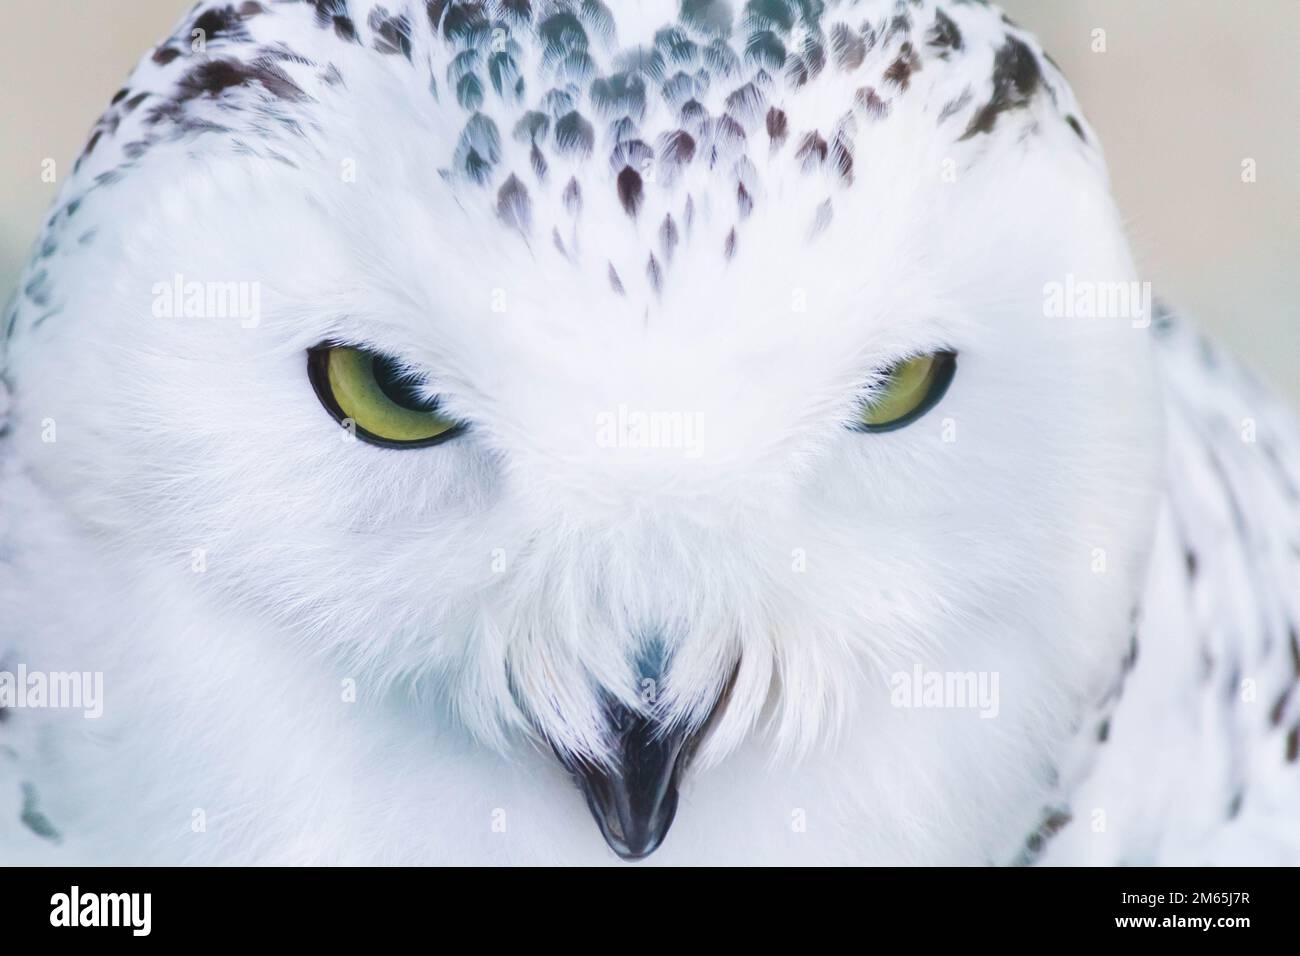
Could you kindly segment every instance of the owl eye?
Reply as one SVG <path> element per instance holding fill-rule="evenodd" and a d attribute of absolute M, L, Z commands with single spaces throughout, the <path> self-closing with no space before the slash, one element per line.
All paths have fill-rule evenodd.
<path fill-rule="evenodd" d="M 876 433 L 893 431 L 911 424 L 923 416 L 942 399 L 955 375 L 956 367 L 956 352 L 940 351 L 908 359 L 890 368 L 877 388 L 863 403 L 854 427 L 861 431 Z"/>
<path fill-rule="evenodd" d="M 323 405 L 340 424 L 353 426 L 356 436 L 377 446 L 392 448 L 417 448 L 438 444 L 462 433 L 466 426 L 440 413 L 437 400 L 423 397 L 420 380 L 405 372 L 397 361 L 380 353 L 353 347 L 325 344 L 308 351 L 308 373 L 317 395 Z"/>

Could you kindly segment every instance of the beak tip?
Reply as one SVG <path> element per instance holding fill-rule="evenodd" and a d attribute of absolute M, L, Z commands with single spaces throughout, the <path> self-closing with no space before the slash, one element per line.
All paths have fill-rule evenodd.
<path fill-rule="evenodd" d="M 676 783 L 670 782 L 659 791 L 658 798 L 646 803 L 629 793 L 621 779 L 594 775 L 579 779 L 590 810 L 607 845 L 623 861 L 636 862 L 647 858 L 661 846 L 674 820 L 677 806 Z"/>
<path fill-rule="evenodd" d="M 635 850 L 619 843 L 611 842 L 609 844 L 614 853 L 624 862 L 633 863 L 645 860 L 657 850 L 662 841 L 661 837 L 649 845 Z"/>

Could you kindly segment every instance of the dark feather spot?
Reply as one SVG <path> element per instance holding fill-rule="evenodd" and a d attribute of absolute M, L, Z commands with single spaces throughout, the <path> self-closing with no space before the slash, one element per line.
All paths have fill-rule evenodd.
<path fill-rule="evenodd" d="M 693 66 L 699 58 L 699 48 L 686 32 L 676 27 L 665 27 L 655 34 L 654 42 L 655 48 L 667 63 L 683 66 Z"/>
<path fill-rule="evenodd" d="M 1282 693 L 1275 701 L 1269 713 L 1269 721 L 1272 727 L 1276 727 L 1280 725 L 1287 709 L 1290 698 L 1290 689 Z"/>
<path fill-rule="evenodd" d="M 1038 828 L 1026 841 L 1025 853 L 1031 861 L 1042 853 L 1048 843 L 1071 821 L 1072 817 L 1068 811 L 1052 811 L 1047 815 Z"/>
<path fill-rule="evenodd" d="M 909 88 L 912 74 L 921 69 L 919 58 L 909 42 L 905 42 L 901 47 L 899 56 L 891 63 L 884 73 L 884 79 L 905 91 Z"/>
<path fill-rule="evenodd" d="M 490 80 L 496 93 L 500 96 L 505 97 L 522 92 L 522 79 L 515 59 L 507 52 L 500 52 L 492 55 L 489 59 L 488 67 Z"/>
<path fill-rule="evenodd" d="M 815 78 L 824 70 L 827 58 L 825 46 L 818 35 L 810 33 L 804 37 L 802 48 L 799 52 L 803 65 L 803 69 L 807 74 L 808 78 Z"/>
<path fill-rule="evenodd" d="M 644 79 L 639 75 L 632 73 L 620 73 L 613 76 L 598 78 L 591 85 L 590 92 L 592 104 L 598 112 L 606 116 L 623 114 L 633 117 L 639 122 L 644 116 L 646 105 L 646 89 Z"/>
<path fill-rule="evenodd" d="M 39 307 L 47 307 L 50 302 L 51 292 L 49 286 L 49 273 L 44 269 L 40 269 L 23 288 L 23 294 L 33 303 Z"/>
<path fill-rule="evenodd" d="M 753 199 L 743 183 L 737 185 L 737 200 L 739 216 L 742 221 L 746 219 L 751 215 L 754 204 Z"/>
<path fill-rule="evenodd" d="M 775 29 L 787 34 L 793 29 L 797 14 L 796 2 L 789 0 L 749 0 L 745 9 L 745 26 L 749 29 Z M 812 6 L 820 8 L 822 4 L 818 3 Z"/>
<path fill-rule="evenodd" d="M 61 835 L 48 818 L 39 808 L 37 791 L 34 785 L 25 781 L 21 786 L 23 801 L 20 818 L 21 823 L 38 836 L 54 843 L 61 843 Z"/>
<path fill-rule="evenodd" d="M 391 16 L 384 6 L 375 6 L 368 17 L 368 25 L 375 34 L 374 48 L 379 52 L 387 54 L 401 54 L 409 60 L 411 56 L 411 33 L 409 20 L 403 15 Z"/>
<path fill-rule="evenodd" d="M 777 148 L 784 143 L 788 135 L 789 127 L 787 113 L 773 106 L 767 113 L 766 122 L 766 130 L 772 142 L 773 148 Z"/>
<path fill-rule="evenodd" d="M 497 212 L 500 217 L 506 224 L 526 235 L 531 229 L 531 201 L 526 186 L 512 173 L 498 192 Z"/>
<path fill-rule="evenodd" d="M 622 52 L 615 57 L 614 63 L 617 70 L 641 75 L 656 83 L 662 83 L 668 74 L 663 54 L 656 49 L 637 46 Z"/>
<path fill-rule="evenodd" d="M 733 16 L 731 7 L 727 0 L 682 0 L 680 16 L 683 23 L 703 33 L 713 34 L 723 37 L 728 36 L 732 31 Z"/>
<path fill-rule="evenodd" d="M 462 166 L 468 178 L 477 183 L 482 184 L 488 180 L 491 174 L 492 163 L 476 150 L 471 149 L 466 154 L 463 160 Z"/>
<path fill-rule="evenodd" d="M 654 157 L 654 152 L 647 144 L 640 140 L 632 139 L 618 143 L 611 154 L 610 161 L 611 170 L 618 170 L 626 165 L 639 170 L 649 169 L 653 165 Z"/>
<path fill-rule="evenodd" d="M 436 0 L 428 5 L 428 15 L 435 28 L 440 24 L 444 37 L 465 45 L 475 45 L 487 36 L 489 29 L 489 19 L 481 0 Z"/>
<path fill-rule="evenodd" d="M 200 63 L 180 80 L 177 86 L 176 102 L 184 102 L 204 95 L 217 96 L 228 89 L 259 83 L 270 93 L 278 98 L 295 101 L 305 98 L 305 93 L 281 70 L 266 60 L 246 64 L 230 58 L 216 58 Z"/>
<path fill-rule="evenodd" d="M 480 108 L 484 99 L 482 83 L 474 73 L 467 73 L 456 83 L 456 94 L 458 103 L 467 111 L 474 112 Z"/>
<path fill-rule="evenodd" d="M 576 217 L 582 209 L 583 201 L 581 188 L 576 178 L 571 178 L 565 189 L 562 199 L 566 208 L 572 216 Z"/>
<path fill-rule="evenodd" d="M 613 40 L 615 32 L 615 22 L 612 12 L 602 0 L 583 0 L 578 8 L 579 15 L 586 26 L 605 41 Z"/>
<path fill-rule="evenodd" d="M 906 34 L 911 32 L 912 24 L 910 17 L 905 13 L 901 13 L 892 17 L 884 34 L 883 42 L 887 44 L 897 35 L 901 33 Z"/>
<path fill-rule="evenodd" d="M 693 160 L 696 150 L 696 144 L 694 138 L 683 129 L 665 134 L 660 140 L 660 158 L 663 163 L 670 166 L 683 166 L 688 164 Z"/>
<path fill-rule="evenodd" d="M 502 14 L 517 25 L 530 23 L 532 16 L 532 5 L 531 0 L 499 0 L 499 4 Z"/>
<path fill-rule="evenodd" d="M 854 158 L 854 143 L 846 131 L 842 130 L 835 135 L 830 145 L 830 157 L 832 166 L 840 177 L 844 180 L 846 185 L 851 185 L 853 180 Z"/>
<path fill-rule="evenodd" d="M 546 63 L 553 66 L 561 62 L 573 52 L 585 53 L 588 48 L 588 39 L 586 31 L 577 15 L 570 10 L 559 8 L 556 12 L 542 21 L 538 27 L 538 34 L 543 46 L 543 55 Z"/>
<path fill-rule="evenodd" d="M 644 198 L 644 190 L 641 174 L 628 165 L 617 176 L 617 191 L 622 207 L 629 216 L 636 217 Z"/>
<path fill-rule="evenodd" d="M 550 116 L 557 119 L 573 110 L 575 101 L 574 94 L 565 89 L 550 89 L 544 96 L 542 105 Z"/>
<path fill-rule="evenodd" d="M 756 122 L 761 114 L 766 98 L 764 94 L 754 83 L 750 82 L 732 92 L 725 101 L 725 108 L 728 113 L 738 118 L 747 129 Z"/>
<path fill-rule="evenodd" d="M 647 272 L 647 278 L 653 291 L 656 293 L 662 292 L 663 280 L 663 274 L 662 269 L 655 255 L 651 253 L 648 260 L 646 272 Z"/>
<path fill-rule="evenodd" d="M 550 119 L 545 113 L 530 111 L 524 114 L 514 127 L 513 136 L 518 142 L 529 142 L 536 143 L 540 140 L 544 141 L 549 132 L 550 124 Z"/>
<path fill-rule="evenodd" d="M 714 155 L 710 162 L 714 162 L 720 153 L 732 154 L 743 148 L 746 137 L 745 131 L 741 124 L 728 114 L 723 114 L 713 125 L 713 137 Z"/>
<path fill-rule="evenodd" d="M 495 122 L 481 113 L 475 113 L 467 122 L 459 138 L 454 163 L 473 180 L 480 183 L 485 182 L 494 166 L 500 161 L 501 151 L 500 134 Z"/>
<path fill-rule="evenodd" d="M 786 59 L 786 49 L 784 44 L 776 34 L 769 31 L 763 31 L 750 36 L 746 45 L 745 54 L 746 60 L 759 66 L 774 71 L 782 67 Z"/>
<path fill-rule="evenodd" d="M 945 51 L 961 51 L 963 44 L 962 36 L 954 21 L 941 9 L 937 9 L 935 20 L 927 35 L 927 44 L 934 49 Z"/>
<path fill-rule="evenodd" d="M 1027 107 L 1040 84 L 1041 74 L 1039 65 L 1032 51 L 1018 39 L 1008 36 L 1005 43 L 996 54 L 993 78 L 994 92 L 989 102 L 979 109 L 971 121 L 962 139 L 969 139 L 978 134 L 988 134 L 992 132 L 999 116 L 1010 111 Z"/>
<path fill-rule="evenodd" d="M 673 218 L 670 213 L 665 219 L 659 230 L 659 236 L 661 249 L 666 261 L 671 262 L 676 248 L 680 241 L 678 230 Z"/>
<path fill-rule="evenodd" d="M 318 25 L 322 27 L 332 26 L 338 38 L 346 42 L 360 42 L 353 22 L 349 14 L 347 0 L 311 0 L 316 9 L 316 17 Z"/>
<path fill-rule="evenodd" d="M 572 111 L 560 118 L 556 124 L 555 133 L 557 147 L 562 154 L 585 157 L 591 153 L 594 145 L 594 130 L 591 124 L 576 111 Z"/>
<path fill-rule="evenodd" d="M 703 65 L 715 76 L 722 77 L 730 77 L 740 69 L 740 58 L 728 43 L 720 39 L 712 42 L 704 50 L 702 54 Z"/>
<path fill-rule="evenodd" d="M 248 40 L 249 36 L 242 24 L 240 16 L 230 4 L 224 7 L 214 7 L 207 10 L 194 20 L 191 29 L 191 36 L 194 31 L 199 31 L 206 42 L 225 40 L 240 41 Z"/>
<path fill-rule="evenodd" d="M 536 177 L 540 180 L 545 180 L 549 166 L 539 146 L 534 142 L 530 149 L 530 163 Z"/>
<path fill-rule="evenodd" d="M 867 52 L 867 45 L 864 38 L 843 23 L 836 23 L 831 31 L 831 49 L 837 65 L 841 70 L 848 71 L 856 70 L 864 63 Z"/>
<path fill-rule="evenodd" d="M 680 117 L 683 124 L 697 133 L 702 133 L 707 125 L 708 121 L 708 113 L 704 106 L 697 100 L 691 99 L 681 106 Z"/>
<path fill-rule="evenodd" d="M 616 145 L 636 138 L 638 134 L 638 129 L 636 124 L 630 117 L 624 116 L 612 122 L 609 128 L 608 139 Z"/>
<path fill-rule="evenodd" d="M 829 147 L 825 139 L 816 131 L 811 131 L 803 137 L 796 152 L 796 157 L 802 161 L 802 167 L 805 172 L 809 172 L 821 166 L 825 161 L 829 151 Z"/>
<path fill-rule="evenodd" d="M 663 83 L 661 91 L 664 101 L 670 105 L 679 108 L 681 104 L 694 96 L 697 91 L 695 78 L 683 71 L 679 71 Z"/>

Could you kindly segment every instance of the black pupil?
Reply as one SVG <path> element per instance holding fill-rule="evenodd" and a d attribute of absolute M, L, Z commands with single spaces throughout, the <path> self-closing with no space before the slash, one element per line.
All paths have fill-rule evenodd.
<path fill-rule="evenodd" d="M 384 395 L 397 405 L 408 410 L 420 412 L 434 412 L 437 407 L 436 399 L 425 399 L 419 391 L 420 381 L 403 372 L 395 361 L 384 356 L 376 355 L 372 361 L 372 373 L 377 384 Z"/>

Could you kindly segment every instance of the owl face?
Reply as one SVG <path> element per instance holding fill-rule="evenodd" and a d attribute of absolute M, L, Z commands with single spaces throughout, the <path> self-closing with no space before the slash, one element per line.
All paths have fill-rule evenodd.
<path fill-rule="evenodd" d="M 889 754 L 877 800 L 899 802 L 984 760 L 1040 757 L 1123 647 L 1154 507 L 1161 428 L 1140 314 L 1068 319 L 1051 309 L 1058 285 L 1134 279 L 1099 159 L 1069 107 L 1068 90 L 1022 35 L 981 12 L 926 5 L 891 33 L 892 4 L 862 4 L 817 24 L 828 62 L 804 81 L 747 54 L 745 28 L 702 27 L 668 4 L 649 27 L 628 14 L 631 37 L 676 22 L 702 51 L 718 40 L 737 57 L 736 74 L 690 92 L 708 121 L 693 127 L 682 94 L 643 89 L 675 78 L 618 70 L 613 44 L 585 77 L 549 80 L 575 102 L 547 106 L 546 87 L 491 99 L 492 67 L 481 68 L 484 104 L 444 88 L 480 38 L 410 18 L 405 33 L 317 22 L 318 3 L 291 24 L 302 60 L 273 64 L 297 94 L 264 77 L 191 95 L 175 124 L 121 179 L 89 196 L 97 224 L 58 293 L 62 315 L 14 340 L 10 372 L 26 420 L 54 417 L 67 437 L 57 458 L 27 449 L 40 479 L 132 567 L 152 568 L 205 554 L 206 573 L 185 581 L 200 616 L 236 606 L 309 660 L 330 659 L 376 696 L 411 688 L 434 695 L 488 747 L 542 741 L 578 779 L 608 843 L 629 859 L 653 851 L 672 821 L 678 785 L 743 745 L 776 759 L 827 750 L 850 762 Z M 953 716 L 940 732 L 899 697 L 899 676 L 923 673 L 998 675 L 997 720 Z M 544 76 L 571 34 L 503 20 L 521 77 Z M 242 130 L 217 134 L 201 125 L 238 108 Z M 284 14 L 249 19 L 244 30 L 266 29 Z M 648 157 L 617 131 L 626 117 Z M 493 118 L 497 152 L 475 117 Z M 964 40 L 942 43 L 945 20 Z"/>

